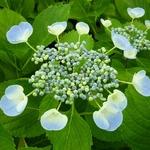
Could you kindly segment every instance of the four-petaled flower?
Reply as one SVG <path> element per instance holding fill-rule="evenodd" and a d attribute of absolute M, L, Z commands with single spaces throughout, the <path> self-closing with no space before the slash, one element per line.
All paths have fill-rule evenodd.
<path fill-rule="evenodd" d="M 104 27 L 105 26 L 107 28 L 112 25 L 112 22 L 109 20 L 105 20 L 101 18 L 100 20 Z"/>
<path fill-rule="evenodd" d="M 121 111 L 118 106 L 111 102 L 107 101 L 108 102 L 104 102 L 102 107 L 97 111 L 96 110 L 93 114 L 93 119 L 96 125 L 100 128 L 107 131 L 113 131 L 117 129 L 121 124 L 123 120 L 123 116 Z"/>
<path fill-rule="evenodd" d="M 76 25 L 76 29 L 79 35 L 88 34 L 89 32 L 89 28 L 88 24 L 87 24 L 83 22 L 78 22 Z"/>
<path fill-rule="evenodd" d="M 53 130 L 59 130 L 63 129 L 66 125 L 68 121 L 68 119 L 66 115 L 62 114 L 55 109 L 54 107 L 53 109 L 51 109 L 47 111 L 41 116 L 41 121 L 40 119 L 41 124 L 44 129 L 52 131 Z"/>
<path fill-rule="evenodd" d="M 3 96 L 2 97 L 0 103 L 0 107 L 7 116 L 16 116 L 22 113 L 24 110 L 27 104 L 28 98 L 23 92 L 23 87 L 19 85 L 12 85 L 8 87 L 5 91 L 5 95 Z"/>
<path fill-rule="evenodd" d="M 33 28 L 32 28 L 31 24 L 30 24 L 27 22 L 22 22 L 18 25 L 15 25 L 10 28 L 10 29 L 6 34 L 7 39 L 10 43 L 15 44 L 26 42 L 27 42 L 28 38 L 30 37 L 33 32 Z"/>
<path fill-rule="evenodd" d="M 135 8 L 127 8 L 127 11 L 130 17 L 133 19 L 142 17 L 145 13 L 145 10 L 143 8 L 137 7 Z"/>
<path fill-rule="evenodd" d="M 117 107 L 118 105 L 118 107 L 121 111 L 125 109 L 127 105 L 127 99 L 123 92 L 119 91 L 120 90 L 115 89 L 113 93 L 109 95 L 108 96 L 107 101 L 114 103 Z"/>
<path fill-rule="evenodd" d="M 143 70 L 139 71 L 139 72 L 134 74 L 133 76 L 132 83 L 135 88 L 141 95 L 146 96 L 150 96 L 150 79 L 146 76 L 146 72 Z"/>
<path fill-rule="evenodd" d="M 46 28 L 48 28 L 48 32 L 52 34 L 57 36 L 61 34 L 66 28 L 67 26 L 67 22 L 65 21 L 61 22 L 58 22 L 54 23 L 51 25 Z"/>
<path fill-rule="evenodd" d="M 116 33 L 112 30 L 111 35 L 112 40 L 115 46 L 116 47 L 122 50 L 127 51 L 134 49 L 133 48 L 128 40 L 128 39 L 121 35 Z"/>

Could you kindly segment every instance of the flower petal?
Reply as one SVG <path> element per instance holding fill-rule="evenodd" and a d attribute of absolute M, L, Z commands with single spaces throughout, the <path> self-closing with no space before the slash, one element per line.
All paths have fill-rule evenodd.
<path fill-rule="evenodd" d="M 27 22 L 21 22 L 18 26 L 16 25 L 11 27 L 10 29 L 6 34 L 7 39 L 10 43 L 15 44 L 26 42 L 27 42 L 28 38 L 30 37 L 33 32 L 33 29 L 31 25 Z"/>
<path fill-rule="evenodd" d="M 137 7 L 135 8 L 131 9 L 133 8 L 127 8 L 127 11 L 130 17 L 133 19 L 142 17 L 145 13 L 145 10 L 143 8 Z"/>
<path fill-rule="evenodd" d="M 150 79 L 146 76 L 146 72 L 143 70 L 140 71 L 136 74 L 133 75 L 132 83 L 135 88 L 137 91 L 138 92 L 142 95 L 145 96 L 150 96 Z"/>
<path fill-rule="evenodd" d="M 105 26 L 107 28 L 112 25 L 111 21 L 109 20 L 105 20 L 101 18 L 100 20 L 104 27 Z"/>
<path fill-rule="evenodd" d="M 59 130 L 63 129 L 66 125 L 68 121 L 68 120 L 67 116 L 60 113 L 54 108 L 54 109 L 49 110 L 44 113 L 41 117 L 41 124 L 44 129 L 52 131 L 50 130 Z"/>
<path fill-rule="evenodd" d="M 19 102 L 16 108 L 17 111 L 21 113 L 22 112 L 23 112 L 26 106 L 28 101 L 28 97 L 24 95 L 24 96 L 23 100 Z"/>
<path fill-rule="evenodd" d="M 148 30 L 149 28 L 150 30 L 150 20 L 145 20 L 145 24 Z"/>
<path fill-rule="evenodd" d="M 126 50 L 132 50 L 133 48 L 130 43 L 127 39 L 128 38 L 126 38 L 123 36 L 119 34 L 115 33 L 114 32 L 112 29 L 111 36 L 112 40 L 115 46 L 116 47 L 120 49 L 125 51 Z"/>
<path fill-rule="evenodd" d="M 107 102 L 108 101 L 109 101 L 113 103 L 118 106 L 121 111 L 126 108 L 127 104 L 127 99 L 124 94 L 125 93 L 123 93 L 120 91 L 116 89 L 113 91 L 115 92 L 109 95 L 108 96 Z"/>
<path fill-rule="evenodd" d="M 79 35 L 86 34 L 90 33 L 89 32 L 89 28 L 88 24 L 87 24 L 83 22 L 78 22 L 76 25 L 76 29 Z"/>
<path fill-rule="evenodd" d="M 63 21 L 64 22 L 57 22 L 53 24 L 50 26 L 48 26 L 48 32 L 52 34 L 57 36 L 61 34 L 66 28 L 67 26 L 67 22 Z"/>
<path fill-rule="evenodd" d="M 124 57 L 128 58 L 129 59 L 135 59 L 137 54 L 137 49 L 133 48 L 133 49 L 128 51 L 124 51 Z"/>

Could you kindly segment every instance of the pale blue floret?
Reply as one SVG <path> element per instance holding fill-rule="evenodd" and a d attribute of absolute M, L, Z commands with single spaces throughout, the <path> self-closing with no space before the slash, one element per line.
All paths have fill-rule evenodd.
<path fill-rule="evenodd" d="M 7 39 L 10 43 L 15 44 L 26 42 L 27 42 L 28 38 L 30 37 L 33 32 L 33 29 L 31 25 L 27 22 L 21 22 L 18 26 L 16 25 L 11 27 L 10 29 L 6 34 Z"/>
<path fill-rule="evenodd" d="M 146 76 L 146 72 L 143 70 L 142 70 L 137 73 L 133 75 L 132 83 L 135 88 L 141 95 L 146 96 L 150 96 L 150 81 L 149 77 Z"/>
<path fill-rule="evenodd" d="M 104 102 L 102 107 L 98 110 L 100 111 L 95 111 L 93 114 L 93 118 L 96 125 L 100 128 L 107 131 L 113 131 L 117 129 L 121 124 L 123 120 L 123 116 L 121 111 L 120 110 L 114 103 L 108 102 Z"/>
<path fill-rule="evenodd" d="M 27 104 L 28 98 L 23 92 L 23 90 L 22 86 L 18 85 L 12 85 L 8 87 L 5 91 L 5 95 L 3 96 L 2 97 L 0 103 L 0 107 L 7 116 L 16 116 L 22 113 L 24 110 Z"/>

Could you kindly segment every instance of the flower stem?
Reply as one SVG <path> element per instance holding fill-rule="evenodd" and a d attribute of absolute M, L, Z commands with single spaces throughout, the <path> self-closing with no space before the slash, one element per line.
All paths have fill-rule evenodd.
<path fill-rule="evenodd" d="M 36 51 L 27 41 L 26 43 L 35 53 Z"/>
<path fill-rule="evenodd" d="M 58 111 L 62 103 L 62 101 L 61 101 L 58 106 L 57 109 Z"/>
<path fill-rule="evenodd" d="M 78 42 L 80 42 L 80 38 L 81 36 L 79 34 Z"/>
<path fill-rule="evenodd" d="M 29 97 L 35 90 L 32 91 L 28 94 L 25 96 Z"/>
<path fill-rule="evenodd" d="M 119 80 L 119 82 L 127 84 L 132 84 L 132 82 L 130 82 Z"/>
<path fill-rule="evenodd" d="M 60 43 L 58 34 L 56 37 L 57 37 L 58 45 Z"/>
<path fill-rule="evenodd" d="M 112 50 L 116 48 L 115 46 L 109 50 L 104 54 L 106 54 L 110 53 Z"/>
<path fill-rule="evenodd" d="M 97 101 L 95 99 L 95 102 L 100 109 L 101 107 Z"/>

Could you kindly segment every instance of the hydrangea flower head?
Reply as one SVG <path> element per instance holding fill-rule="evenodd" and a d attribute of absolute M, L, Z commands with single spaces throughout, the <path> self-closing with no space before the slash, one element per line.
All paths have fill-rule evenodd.
<path fill-rule="evenodd" d="M 109 20 L 105 20 L 101 18 L 100 20 L 104 27 L 105 26 L 107 28 L 112 25 L 112 22 Z"/>
<path fill-rule="evenodd" d="M 137 7 L 135 8 L 127 8 L 127 11 L 130 17 L 133 19 L 142 17 L 145 13 L 145 10 L 143 8 Z"/>
<path fill-rule="evenodd" d="M 127 104 L 127 99 L 125 95 L 123 95 L 125 94 L 120 91 L 116 89 L 115 89 L 113 93 L 109 95 L 108 96 L 108 97 L 107 101 L 109 101 L 117 105 L 121 111 L 126 108 Z"/>
<path fill-rule="evenodd" d="M 132 50 L 128 51 L 124 51 L 123 55 L 124 53 L 124 57 L 128 58 L 129 59 L 136 59 L 137 51 L 137 49 L 133 48 Z"/>
<path fill-rule="evenodd" d="M 118 107 L 118 105 L 117 107 L 114 103 L 110 102 L 106 101 L 108 102 L 104 102 L 102 107 L 97 111 L 96 110 L 93 114 L 93 118 L 96 125 L 100 128 L 107 131 L 113 131 L 117 129 L 121 124 L 123 120 L 123 116 L 122 113 Z"/>
<path fill-rule="evenodd" d="M 30 24 L 27 22 L 22 22 L 18 25 L 12 26 L 10 29 L 6 34 L 7 39 L 10 43 L 15 44 L 26 42 L 27 42 L 28 38 L 30 37 L 33 32 L 33 28 L 32 28 L 31 24 Z"/>
<path fill-rule="evenodd" d="M 68 121 L 68 120 L 67 116 L 62 114 L 59 112 L 54 108 L 52 109 L 51 109 L 47 111 L 41 116 L 41 121 L 40 119 L 42 127 L 47 130 L 51 130 L 50 131 L 54 130 L 54 131 L 63 129 L 66 125 Z"/>
<path fill-rule="evenodd" d="M 89 28 L 88 24 L 87 24 L 83 22 L 78 22 L 76 25 L 76 29 L 79 35 L 88 34 L 89 32 Z"/>
<path fill-rule="evenodd" d="M 7 116 L 16 116 L 22 113 L 24 110 L 27 104 L 28 98 L 23 92 L 23 87 L 19 85 L 12 85 L 8 87 L 5 91 L 5 95 L 3 96 L 2 97 L 0 103 L 0 107 Z"/>
<path fill-rule="evenodd" d="M 145 24 L 148 30 L 149 28 L 150 30 L 150 20 L 145 20 Z"/>
<path fill-rule="evenodd" d="M 150 79 L 146 76 L 146 72 L 143 70 L 139 71 L 139 72 L 134 74 L 133 76 L 132 83 L 135 88 L 141 95 L 146 96 L 150 96 Z"/>
<path fill-rule="evenodd" d="M 47 27 L 48 28 L 48 32 L 52 34 L 57 36 L 61 34 L 66 28 L 67 26 L 67 22 L 65 21 L 61 22 L 57 22 Z"/>

